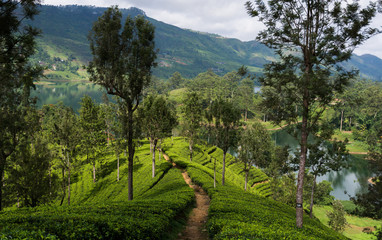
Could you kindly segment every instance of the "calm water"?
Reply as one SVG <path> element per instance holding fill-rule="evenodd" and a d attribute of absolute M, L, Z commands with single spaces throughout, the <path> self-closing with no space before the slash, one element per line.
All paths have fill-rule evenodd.
<path fill-rule="evenodd" d="M 77 112 L 79 111 L 81 98 L 85 95 L 88 95 L 98 103 L 102 102 L 102 96 L 104 92 L 101 87 L 96 85 L 92 83 L 84 82 L 75 82 L 55 81 L 50 82 L 42 82 L 39 84 L 37 84 L 36 91 L 32 91 L 32 96 L 37 96 L 38 98 L 37 104 L 40 109 L 44 104 L 55 104 L 61 101 L 66 105 L 71 107 Z M 111 99 L 111 97 L 108 98 Z"/>
<path fill-rule="evenodd" d="M 317 181 L 320 182 L 324 180 L 330 181 L 334 190 L 330 193 L 337 199 L 342 200 L 348 200 L 349 196 L 347 195 L 353 196 L 357 193 L 363 192 L 367 191 L 368 182 L 366 181 L 373 175 L 372 168 L 368 161 L 364 160 L 363 156 L 359 155 L 351 155 L 349 159 L 349 168 L 338 171 L 334 171 L 327 173 L 327 174 L 317 178 Z M 298 142 L 294 138 L 284 131 L 277 131 L 271 136 L 277 145 L 283 145 L 281 146 L 289 145 L 292 152 L 298 148 Z M 347 194 L 344 193 L 346 190 Z"/>

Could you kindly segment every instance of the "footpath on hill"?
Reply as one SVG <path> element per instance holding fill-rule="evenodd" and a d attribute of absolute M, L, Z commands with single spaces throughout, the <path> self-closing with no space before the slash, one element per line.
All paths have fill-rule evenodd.
<path fill-rule="evenodd" d="M 186 171 L 182 168 L 178 166 L 173 162 L 170 159 L 167 155 L 163 153 L 163 157 L 168 161 L 171 162 L 173 166 L 181 170 L 184 179 L 187 184 L 194 190 L 196 203 L 196 207 L 192 211 L 187 222 L 186 227 L 178 236 L 178 240 L 189 240 L 193 239 L 206 240 L 208 239 L 208 235 L 206 225 L 208 215 L 208 211 L 210 204 L 210 199 L 206 192 L 199 186 L 194 184 Z"/>

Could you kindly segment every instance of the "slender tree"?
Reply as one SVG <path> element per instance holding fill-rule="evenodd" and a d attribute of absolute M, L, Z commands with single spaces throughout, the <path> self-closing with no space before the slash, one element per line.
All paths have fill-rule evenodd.
<path fill-rule="evenodd" d="M 322 176 L 331 171 L 339 171 L 343 167 L 345 167 L 347 162 L 348 157 L 348 152 L 346 149 L 347 139 L 343 142 L 335 139 L 329 144 L 328 139 L 324 139 L 317 139 L 312 143 L 308 144 L 309 153 L 307 159 L 307 166 L 310 167 L 310 171 L 313 176 L 313 181 L 311 189 L 310 206 L 310 217 L 313 218 L 313 210 L 315 190 L 317 185 L 316 180 L 318 176 Z M 333 134 L 329 134 L 330 136 Z"/>
<path fill-rule="evenodd" d="M 71 174 L 72 166 L 76 159 L 78 152 L 78 145 L 81 139 L 80 132 L 78 126 L 78 120 L 72 108 L 64 105 L 61 101 L 55 108 L 52 125 L 52 129 L 55 143 L 59 146 L 60 157 L 62 161 L 61 165 L 63 168 L 63 178 L 65 175 L 65 171 L 67 170 L 67 192 L 68 205 L 70 205 L 71 193 Z M 64 193 L 62 200 L 65 196 Z"/>
<path fill-rule="evenodd" d="M 223 156 L 222 181 L 222 185 L 226 184 L 225 183 L 225 176 L 226 154 L 230 147 L 236 146 L 237 142 L 239 121 L 241 117 L 240 114 L 240 110 L 231 102 L 229 102 L 220 98 L 217 101 L 213 102 L 210 111 L 215 123 L 214 122 L 216 137 L 216 145 L 223 150 Z"/>
<path fill-rule="evenodd" d="M 106 144 L 106 137 L 104 132 L 105 126 L 105 121 L 102 115 L 101 109 L 99 105 L 92 100 L 90 96 L 86 95 L 81 99 L 81 106 L 80 110 L 79 121 L 81 128 L 82 132 L 81 136 L 82 138 L 81 140 L 83 148 L 86 152 L 87 160 L 90 160 L 93 166 L 93 182 L 97 181 L 96 180 L 96 164 L 97 160 L 100 156 L 103 151 Z"/>
<path fill-rule="evenodd" d="M 248 177 L 250 169 L 254 166 L 265 165 L 264 163 L 271 158 L 271 141 L 268 131 L 258 122 L 256 122 L 252 125 L 247 127 L 242 131 L 239 143 L 238 160 L 245 165 L 244 166 L 243 169 L 245 173 L 245 190 L 247 190 Z"/>
<path fill-rule="evenodd" d="M 90 75 L 90 80 L 104 87 L 108 94 L 119 96 L 122 105 L 126 115 L 126 119 L 124 127 L 126 135 L 129 156 L 128 157 L 128 200 L 133 200 L 133 165 L 135 148 L 134 145 L 134 121 L 133 114 L 138 107 L 141 100 L 143 89 L 149 85 L 151 77 L 152 69 L 155 65 L 156 53 L 154 41 L 154 26 L 145 19 L 144 16 L 139 15 L 134 19 L 128 16 L 123 27 L 121 23 L 122 15 L 117 7 L 111 7 L 95 22 L 89 35 L 90 47 L 93 58 L 87 69 Z"/>
<path fill-rule="evenodd" d="M 166 99 L 162 96 L 156 97 L 149 95 L 145 100 L 142 107 L 139 110 L 139 118 L 144 124 L 142 125 L 143 131 L 150 140 L 150 145 L 152 152 L 152 177 L 155 178 L 155 152 L 158 142 L 161 139 L 165 137 L 171 136 L 172 130 L 176 123 L 176 118 L 174 110 L 170 106 Z"/>
<path fill-rule="evenodd" d="M 183 105 L 181 110 L 183 117 L 183 124 L 184 134 L 188 137 L 189 143 L 190 157 L 190 161 L 192 161 L 193 153 L 193 148 L 194 144 L 198 137 L 198 133 L 203 115 L 203 109 L 202 102 L 199 96 L 196 92 L 188 92 L 183 100 Z"/>
<path fill-rule="evenodd" d="M 267 1 L 257 0 L 246 2 L 246 8 L 250 16 L 259 18 L 261 22 L 265 24 L 266 29 L 258 34 L 257 40 L 274 49 L 279 56 L 281 60 L 266 65 L 264 71 L 264 77 L 259 80 L 263 84 L 264 104 L 268 109 L 267 115 L 278 125 L 284 120 L 288 123 L 296 123 L 301 116 L 300 133 L 300 159 L 296 198 L 296 224 L 300 229 L 303 225 L 303 183 L 307 150 L 308 136 L 319 131 L 318 123 L 325 109 L 333 100 L 334 92 L 341 92 L 351 78 L 355 75 L 356 71 L 347 71 L 338 64 L 349 59 L 354 49 L 379 31 L 368 26 L 376 13 L 376 3 L 371 3 L 365 8 L 361 8 L 358 1 L 346 2 L 338 0 L 330 0 L 326 1 L 318 0 L 296 1 L 285 0 L 281 1 L 273 0 Z"/>
<path fill-rule="evenodd" d="M 26 0 L 18 1 L 1 1 L 0 6 L 0 210 L 2 210 L 2 196 L 4 173 L 7 161 L 15 150 L 21 138 L 20 135 L 24 131 L 28 124 L 24 120 L 23 116 L 27 113 L 23 107 L 30 103 L 29 95 L 32 87 L 34 87 L 33 83 L 42 73 L 42 68 L 30 64 L 28 60 L 35 50 L 35 37 L 39 35 L 39 31 L 24 22 L 24 20 L 31 20 L 38 12 L 37 8 L 40 1 Z"/>

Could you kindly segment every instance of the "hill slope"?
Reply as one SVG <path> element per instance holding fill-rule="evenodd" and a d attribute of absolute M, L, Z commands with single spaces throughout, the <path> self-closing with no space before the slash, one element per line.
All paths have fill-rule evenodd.
<path fill-rule="evenodd" d="M 255 41 L 243 42 L 239 40 L 224 38 L 218 35 L 198 32 L 179 28 L 147 17 L 156 27 L 156 46 L 159 50 L 158 61 L 158 66 L 154 71 L 155 75 L 162 78 L 168 78 L 177 70 L 186 78 L 194 77 L 199 73 L 212 69 L 217 73 L 221 74 L 238 69 L 241 65 L 246 65 L 254 73 L 261 73 L 264 64 L 275 59 L 273 51 Z M 50 69 L 47 73 L 49 78 L 56 79 L 86 79 L 86 73 L 81 69 L 91 58 L 87 37 L 93 23 L 107 9 L 87 6 L 50 6 L 42 5 L 40 14 L 35 19 L 32 24 L 42 30 L 43 34 L 39 41 L 39 48 L 34 60 Z M 375 80 L 382 80 L 381 59 L 371 55 L 355 56 L 345 66 L 350 67 L 355 67 L 360 69 L 363 76 L 369 77 Z M 144 14 L 144 12 L 136 8 L 121 9 L 124 16 L 131 15 Z"/>
<path fill-rule="evenodd" d="M 172 168 L 171 164 L 162 160 L 158 161 L 157 174 L 155 178 L 151 178 L 151 159 L 149 147 L 150 143 L 146 142 L 136 150 L 137 157 L 134 164 L 134 188 L 135 200 L 127 201 L 126 173 L 127 163 L 121 157 L 121 180 L 116 182 L 116 160 L 112 153 L 106 154 L 102 159 L 103 165 L 98 167 L 97 182 L 93 184 L 91 176 L 91 165 L 84 162 L 77 164 L 73 187 L 71 205 L 58 206 L 57 204 L 29 209 L 10 210 L 0 213 L 0 238 L 9 239 L 170 239 L 177 236 L 178 227 L 194 200 L 193 192 L 184 181 L 179 169 Z M 211 198 L 211 202 L 207 227 L 210 237 L 216 239 L 347 239 L 326 227 L 317 220 L 306 217 L 304 228 L 300 230 L 295 228 L 295 210 L 288 206 L 274 201 L 261 195 L 269 194 L 267 185 L 260 187 L 256 186 L 251 193 L 243 191 L 242 182 L 244 178 L 242 173 L 238 172 L 238 165 L 232 161 L 232 156 L 228 157 L 226 186 L 222 186 L 218 180 L 218 186 L 214 188 L 212 182 L 213 171 L 211 167 L 211 158 L 217 158 L 217 169 L 221 168 L 221 149 L 199 145 L 195 149 L 195 157 L 192 163 L 188 160 L 187 140 L 181 138 L 167 139 L 164 143 L 164 149 L 171 159 L 188 172 L 193 182 L 202 186 L 208 193 Z M 259 170 L 254 170 L 252 181 L 257 182 L 268 178 Z M 219 180 L 222 174 L 217 174 Z"/>

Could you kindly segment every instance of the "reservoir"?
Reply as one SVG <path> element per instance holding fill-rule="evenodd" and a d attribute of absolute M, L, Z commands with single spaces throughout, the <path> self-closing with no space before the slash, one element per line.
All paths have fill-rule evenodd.
<path fill-rule="evenodd" d="M 373 176 L 372 165 L 366 160 L 363 158 L 367 155 L 350 155 L 348 162 L 349 166 L 348 168 L 337 171 L 332 171 L 324 175 L 317 178 L 317 182 L 322 182 L 320 181 L 326 180 L 332 183 L 333 190 L 330 194 L 339 200 L 349 200 L 349 195 L 354 197 L 357 193 L 361 193 L 367 191 L 368 185 L 368 179 Z M 287 132 L 281 130 L 272 134 L 272 138 L 277 145 L 284 146 L 288 145 L 290 148 L 290 152 L 294 152 L 299 146 L 298 141 L 294 137 L 290 136 Z"/>

